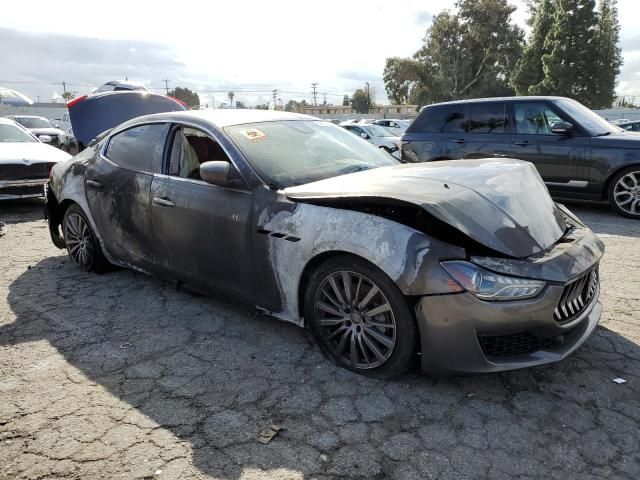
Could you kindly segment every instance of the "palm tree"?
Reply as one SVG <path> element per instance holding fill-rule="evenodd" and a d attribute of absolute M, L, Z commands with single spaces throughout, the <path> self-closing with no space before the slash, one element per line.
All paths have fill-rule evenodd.
<path fill-rule="evenodd" d="M 231 107 L 233 108 L 233 100 L 234 96 L 235 96 L 233 91 L 230 91 L 229 90 L 228 95 L 230 102 Z"/>

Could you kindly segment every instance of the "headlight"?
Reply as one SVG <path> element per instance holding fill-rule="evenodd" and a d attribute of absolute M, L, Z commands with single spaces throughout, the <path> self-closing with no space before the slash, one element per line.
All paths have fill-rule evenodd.
<path fill-rule="evenodd" d="M 446 261 L 441 263 L 442 266 L 453 279 L 462 287 L 479 298 L 485 300 L 509 300 L 531 298 L 539 294 L 547 284 L 543 281 L 513 277 L 497 274 L 465 261 Z"/>

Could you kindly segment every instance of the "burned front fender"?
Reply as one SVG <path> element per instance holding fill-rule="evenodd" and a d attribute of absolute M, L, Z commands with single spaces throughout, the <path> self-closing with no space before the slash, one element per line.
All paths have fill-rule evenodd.
<path fill-rule="evenodd" d="M 302 323 L 299 299 L 301 281 L 306 268 L 314 258 L 329 252 L 353 254 L 374 264 L 393 280 L 403 294 L 410 296 L 451 293 L 450 278 L 439 265 L 440 260 L 450 258 L 464 258 L 464 249 L 450 245 L 404 225 L 379 216 L 353 211 L 309 204 L 287 202 L 289 206 L 278 211 L 266 210 L 259 216 L 259 229 L 269 235 L 269 262 L 273 271 L 281 299 L 280 311 L 270 312 L 276 316 L 298 323 Z M 296 241 L 286 241 L 292 237 Z"/>

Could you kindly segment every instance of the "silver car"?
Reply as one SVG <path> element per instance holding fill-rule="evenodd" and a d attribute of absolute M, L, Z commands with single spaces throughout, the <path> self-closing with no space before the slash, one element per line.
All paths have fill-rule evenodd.
<path fill-rule="evenodd" d="M 511 159 L 465 160 L 403 165 L 371 144 L 333 124 L 309 116 L 283 112 L 229 109 L 162 113 L 140 117 L 121 124 L 71 160 L 54 166 L 47 199 L 47 214 L 52 240 L 83 270 L 105 271 L 112 264 L 156 275 L 199 292 L 215 292 L 253 306 L 276 317 L 309 328 L 325 355 L 338 365 L 357 372 L 386 378 L 397 376 L 417 365 L 424 371 L 457 372 L 493 372 L 559 361 L 578 348 L 593 332 L 600 318 L 598 266 L 604 250 L 603 243 L 566 208 L 553 202 L 533 164 Z"/>
<path fill-rule="evenodd" d="M 396 158 L 399 158 L 400 141 L 400 137 L 391 133 L 385 128 L 372 124 L 355 123 L 349 122 L 343 122 L 340 126 L 357 135 L 390 154 Z"/>

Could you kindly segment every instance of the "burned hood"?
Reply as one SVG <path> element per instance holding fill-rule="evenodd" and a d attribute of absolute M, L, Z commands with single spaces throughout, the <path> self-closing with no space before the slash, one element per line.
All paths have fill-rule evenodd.
<path fill-rule="evenodd" d="M 534 166 L 527 162 L 509 159 L 485 159 L 481 160 L 460 160 L 390 166 L 336 177 L 285 189 L 284 193 L 290 200 L 314 203 L 342 199 L 370 199 L 378 203 L 388 200 L 390 204 L 400 202 L 413 204 L 422 208 L 435 218 L 453 227 L 477 242 L 510 257 L 523 258 L 547 249 L 562 237 L 566 229 L 564 216 L 552 200 L 542 180 Z"/>

